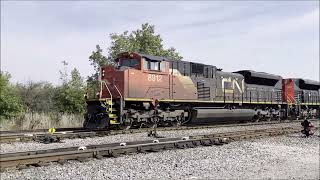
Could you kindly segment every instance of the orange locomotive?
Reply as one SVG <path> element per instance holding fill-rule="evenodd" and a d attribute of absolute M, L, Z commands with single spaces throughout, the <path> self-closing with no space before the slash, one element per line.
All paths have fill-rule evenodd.
<path fill-rule="evenodd" d="M 244 70 L 231 73 L 222 71 L 214 66 L 185 61 L 174 61 L 163 57 L 124 52 L 118 55 L 116 61 L 118 65 L 101 67 L 100 76 L 100 83 L 96 97 L 87 99 L 87 111 L 85 117 L 84 128 L 108 128 L 114 126 L 123 128 L 160 125 L 165 126 L 179 125 L 189 123 L 209 123 L 219 121 L 243 121 L 276 120 L 288 118 L 308 118 L 319 114 L 320 99 L 319 95 L 320 89 L 319 82 L 300 80 L 285 80 L 280 76 L 259 72 Z M 304 102 L 298 101 L 297 97 L 291 97 L 294 92 L 312 93 L 312 101 Z M 301 83 L 292 88 L 293 84 L 287 82 L 296 82 Z"/>

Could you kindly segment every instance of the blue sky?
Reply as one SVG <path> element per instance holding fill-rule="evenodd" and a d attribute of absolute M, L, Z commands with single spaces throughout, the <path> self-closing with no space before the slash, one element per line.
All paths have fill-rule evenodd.
<path fill-rule="evenodd" d="M 259 2 L 255 1 L 230 1 L 226 2 L 218 1 L 204 1 L 200 2 L 190 1 L 181 2 L 155 1 L 150 2 L 142 1 L 135 2 L 131 1 L 123 2 L 101 1 L 93 2 L 85 1 L 31 2 L 6 2 L 1 1 L 1 70 L 11 73 L 13 82 L 26 82 L 30 80 L 38 81 L 43 80 L 51 82 L 55 84 L 59 83 L 59 71 L 62 67 L 61 61 L 66 60 L 70 64 L 70 69 L 74 67 L 78 68 L 83 76 L 89 75 L 93 70 L 89 63 L 88 58 L 98 43 L 105 51 L 110 43 L 108 35 L 112 33 L 120 33 L 126 30 L 133 30 L 139 28 L 141 24 L 147 22 L 156 26 L 156 32 L 162 36 L 166 47 L 175 47 L 185 60 L 196 61 L 217 66 L 225 71 L 234 71 L 244 69 L 249 69 L 281 75 L 285 78 L 290 77 L 300 77 L 319 81 L 319 1 L 284 1 L 280 2 L 272 1 Z"/>

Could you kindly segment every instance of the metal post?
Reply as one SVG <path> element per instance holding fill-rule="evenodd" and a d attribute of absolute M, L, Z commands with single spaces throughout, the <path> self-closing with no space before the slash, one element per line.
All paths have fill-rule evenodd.
<path fill-rule="evenodd" d="M 225 102 L 225 97 L 226 99 L 225 94 L 225 87 L 224 90 L 224 104 Z"/>
<path fill-rule="evenodd" d="M 234 88 L 233 90 L 233 104 L 234 102 Z"/>
<path fill-rule="evenodd" d="M 242 97 L 242 105 L 243 103 L 243 92 L 241 93 Z"/>
<path fill-rule="evenodd" d="M 123 121 L 123 118 L 122 120 L 123 116 L 122 118 L 123 108 L 123 97 L 117 86 L 114 84 L 114 88 L 115 87 L 117 91 L 120 96 L 120 106 L 119 110 L 120 108 L 119 117 L 119 121 L 122 125 Z"/>

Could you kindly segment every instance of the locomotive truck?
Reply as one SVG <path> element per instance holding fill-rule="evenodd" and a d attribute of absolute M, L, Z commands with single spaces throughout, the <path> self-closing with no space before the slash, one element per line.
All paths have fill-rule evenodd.
<path fill-rule="evenodd" d="M 125 52 L 118 55 L 115 60 L 116 66 L 105 66 L 100 68 L 99 85 L 93 98 L 86 94 L 87 111 L 85 115 L 84 128 L 103 129 L 113 127 L 121 128 L 162 126 L 176 126 L 191 123 L 204 123 L 234 121 L 266 121 L 286 119 L 312 118 L 319 117 L 320 97 L 320 82 L 302 79 L 284 79 L 280 76 L 262 72 L 257 72 L 250 70 L 242 70 L 234 72 L 225 72 L 215 66 L 186 61 L 177 61 L 162 57 L 130 52 Z"/>

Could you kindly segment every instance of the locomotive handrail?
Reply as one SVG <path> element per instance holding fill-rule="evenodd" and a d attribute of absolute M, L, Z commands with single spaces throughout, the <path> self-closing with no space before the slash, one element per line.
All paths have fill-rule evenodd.
<path fill-rule="evenodd" d="M 119 94 L 121 99 L 123 98 L 123 97 L 117 86 L 114 84 L 114 86 Z"/>
<path fill-rule="evenodd" d="M 114 84 L 113 84 L 119 94 L 121 99 L 120 100 L 120 123 L 123 123 L 122 114 L 122 109 L 123 111 L 122 106 L 123 97 L 117 86 Z"/>
<path fill-rule="evenodd" d="M 106 82 L 104 80 L 103 82 L 105 85 L 110 95 L 111 101 L 111 106 L 110 104 L 112 110 L 112 94 Z"/>

